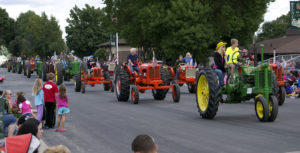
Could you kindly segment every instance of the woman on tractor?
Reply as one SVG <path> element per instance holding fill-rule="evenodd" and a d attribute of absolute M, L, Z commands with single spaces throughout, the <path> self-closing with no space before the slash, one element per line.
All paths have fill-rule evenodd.
<path fill-rule="evenodd" d="M 216 51 L 214 54 L 214 65 L 213 67 L 219 79 L 219 83 L 220 87 L 224 87 L 224 77 L 226 72 L 225 67 L 225 61 L 224 57 L 226 45 L 228 43 L 220 42 L 217 44 Z"/>

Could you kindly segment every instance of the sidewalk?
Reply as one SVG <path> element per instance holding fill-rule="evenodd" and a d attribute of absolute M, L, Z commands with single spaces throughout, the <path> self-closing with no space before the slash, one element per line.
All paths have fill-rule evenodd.
<path fill-rule="evenodd" d="M 42 140 L 40 140 L 41 143 L 39 149 L 39 153 L 43 153 L 48 147 L 46 143 Z"/>

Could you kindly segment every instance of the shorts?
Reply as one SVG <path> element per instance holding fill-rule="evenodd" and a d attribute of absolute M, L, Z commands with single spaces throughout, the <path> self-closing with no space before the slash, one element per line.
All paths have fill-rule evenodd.
<path fill-rule="evenodd" d="M 59 115 L 66 114 L 70 112 L 70 109 L 65 107 L 62 107 L 58 109 L 58 113 Z"/>

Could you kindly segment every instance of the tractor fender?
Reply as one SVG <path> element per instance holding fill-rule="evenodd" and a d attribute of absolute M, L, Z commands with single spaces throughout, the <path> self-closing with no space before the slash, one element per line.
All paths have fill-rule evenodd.
<path fill-rule="evenodd" d="M 128 73 L 131 77 L 132 73 L 129 65 L 125 65 L 124 68 Z"/>
<path fill-rule="evenodd" d="M 175 76 L 175 73 L 173 68 L 171 66 L 169 69 L 168 67 L 170 74 L 170 80 L 173 80 Z"/>

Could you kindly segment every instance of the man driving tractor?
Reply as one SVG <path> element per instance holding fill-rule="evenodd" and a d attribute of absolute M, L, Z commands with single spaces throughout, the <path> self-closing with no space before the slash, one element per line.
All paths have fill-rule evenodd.
<path fill-rule="evenodd" d="M 87 62 L 88 74 L 89 78 L 90 77 L 90 73 L 92 68 L 96 66 L 96 62 L 94 60 L 94 56 L 93 58 L 92 54 Z"/>
<path fill-rule="evenodd" d="M 132 73 L 134 73 L 134 71 L 137 71 L 138 73 L 139 70 L 137 66 L 138 62 L 138 55 L 136 54 L 137 50 L 136 48 L 131 48 L 130 51 L 130 53 L 127 58 L 128 66 L 129 64 Z"/>

